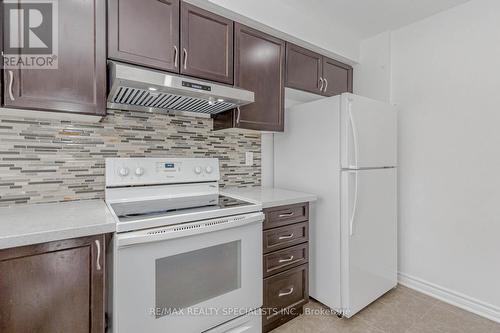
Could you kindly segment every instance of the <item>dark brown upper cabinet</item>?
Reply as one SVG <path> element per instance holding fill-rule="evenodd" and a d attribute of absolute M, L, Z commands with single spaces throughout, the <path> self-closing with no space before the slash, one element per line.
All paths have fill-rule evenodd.
<path fill-rule="evenodd" d="M 335 60 L 323 57 L 323 79 L 324 81 L 323 94 L 327 96 L 333 96 L 341 94 L 345 92 L 353 92 L 353 69 L 351 66 L 347 65 Z"/>
<path fill-rule="evenodd" d="M 106 0 L 66 0 L 58 2 L 58 69 L 37 69 L 5 68 L 3 77 L 4 83 L 3 103 L 5 107 L 40 110 L 68 112 L 96 115 L 105 115 L 106 109 Z"/>
<path fill-rule="evenodd" d="M 138 65 L 150 67 L 173 72 L 179 72 L 180 53 L 179 42 L 179 0 L 108 0 L 108 57 L 112 59 Z"/>
<path fill-rule="evenodd" d="M 233 84 L 233 21 L 191 5 L 182 1 L 181 6 L 181 46 L 182 58 L 181 73 L 203 79 L 229 84 Z"/>
<path fill-rule="evenodd" d="M 238 110 L 230 111 L 216 116 L 214 120 L 214 129 L 222 129 L 230 127 L 266 131 L 284 131 L 284 88 L 285 54 L 285 41 L 240 24 L 235 22 L 235 76 L 234 80 L 235 86 L 252 91 L 255 95 L 255 102 L 242 107 Z"/>
<path fill-rule="evenodd" d="M 105 331 L 105 286 L 104 282 L 105 272 L 105 235 L 93 236 L 0 250 L 0 332 L 44 332 L 101 333 Z"/>
<path fill-rule="evenodd" d="M 309 92 L 326 96 L 332 96 L 347 92 L 352 92 L 353 76 L 353 70 L 351 66 L 329 58 L 293 44 L 287 42 L 286 79 L 286 87 L 292 88 Z"/>
<path fill-rule="evenodd" d="M 287 42 L 286 49 L 286 86 L 291 88 L 311 92 L 316 94 L 320 93 L 320 79 L 322 76 L 323 57 L 320 55 L 304 48 L 295 45 Z"/>

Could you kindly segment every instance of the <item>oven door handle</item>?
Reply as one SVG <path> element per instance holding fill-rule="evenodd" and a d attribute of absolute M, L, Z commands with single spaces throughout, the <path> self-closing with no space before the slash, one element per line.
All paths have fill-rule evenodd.
<path fill-rule="evenodd" d="M 247 214 L 213 219 L 189 223 L 167 226 L 158 228 L 141 230 L 137 231 L 124 233 L 116 235 L 116 243 L 118 248 L 155 242 L 178 238 L 193 236 L 199 234 L 217 231 L 238 227 L 255 223 L 262 223 L 265 215 L 261 212 Z"/>

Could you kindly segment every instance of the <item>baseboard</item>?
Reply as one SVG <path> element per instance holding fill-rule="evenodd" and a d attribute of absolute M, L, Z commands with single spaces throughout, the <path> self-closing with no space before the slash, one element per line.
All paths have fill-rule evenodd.
<path fill-rule="evenodd" d="M 500 308 L 465 295 L 437 285 L 421 279 L 400 272 L 398 275 L 398 279 L 400 284 L 440 300 L 481 316 L 500 323 Z"/>

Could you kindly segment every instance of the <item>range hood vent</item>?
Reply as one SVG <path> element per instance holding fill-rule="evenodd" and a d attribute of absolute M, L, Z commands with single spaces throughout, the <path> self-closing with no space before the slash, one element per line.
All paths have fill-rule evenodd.
<path fill-rule="evenodd" d="M 154 70 L 108 61 L 108 76 L 110 83 L 110 91 L 108 97 L 108 108 L 144 111 L 162 111 L 172 113 L 193 113 L 200 114 L 206 117 L 215 114 L 254 102 L 254 93 L 249 91 L 220 84 L 215 84 Z"/>

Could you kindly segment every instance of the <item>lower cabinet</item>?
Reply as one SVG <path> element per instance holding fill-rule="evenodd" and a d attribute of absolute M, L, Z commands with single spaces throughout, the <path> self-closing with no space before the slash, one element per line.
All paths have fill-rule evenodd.
<path fill-rule="evenodd" d="M 303 306 L 309 302 L 308 273 L 308 260 L 309 256 L 308 247 L 308 227 L 309 211 L 307 202 L 299 204 L 269 208 L 264 210 L 265 216 L 263 235 L 263 294 L 263 333 L 270 331 L 303 313 Z"/>
<path fill-rule="evenodd" d="M 93 236 L 0 250 L 0 332 L 5 333 L 31 332 L 44 333 L 102 333 L 105 329 L 105 292 L 104 287 L 105 265 L 105 235 Z"/>

